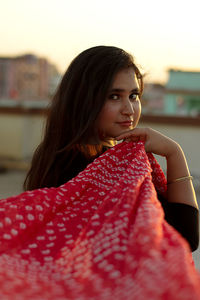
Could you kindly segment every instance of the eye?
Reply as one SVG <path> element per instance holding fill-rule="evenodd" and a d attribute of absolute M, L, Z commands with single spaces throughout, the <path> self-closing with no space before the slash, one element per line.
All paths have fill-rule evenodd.
<path fill-rule="evenodd" d="M 111 94 L 111 96 L 110 94 L 108 98 L 112 100 L 119 100 L 120 99 L 120 95 L 118 94 Z"/>
<path fill-rule="evenodd" d="M 129 97 L 129 99 L 134 101 L 135 99 L 136 101 L 139 96 L 139 93 L 132 93 Z"/>

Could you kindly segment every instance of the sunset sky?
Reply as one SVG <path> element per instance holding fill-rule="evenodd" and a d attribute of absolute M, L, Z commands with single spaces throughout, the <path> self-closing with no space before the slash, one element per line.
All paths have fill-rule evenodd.
<path fill-rule="evenodd" d="M 183 1 L 179 0 L 136 0 L 40 0 L 0 0 L 0 56 L 20 55 L 27 53 L 32 53 L 41 57 L 45 57 L 52 63 L 56 65 L 60 71 L 64 72 L 70 62 L 79 52 L 96 45 L 112 45 L 120 47 L 133 54 L 138 64 L 147 75 L 148 80 L 164 82 L 167 80 L 167 71 L 170 67 L 187 70 L 200 71 L 200 22 L 199 18 L 200 0 Z"/>

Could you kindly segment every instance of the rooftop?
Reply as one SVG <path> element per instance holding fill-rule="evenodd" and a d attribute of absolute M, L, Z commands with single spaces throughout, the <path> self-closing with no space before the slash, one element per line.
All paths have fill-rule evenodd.
<path fill-rule="evenodd" d="M 169 72 L 169 78 L 167 83 L 166 84 L 166 89 L 175 90 L 183 90 L 188 91 L 199 92 L 200 94 L 200 70 L 199 72 L 189 71 L 183 71 L 170 69 Z"/>

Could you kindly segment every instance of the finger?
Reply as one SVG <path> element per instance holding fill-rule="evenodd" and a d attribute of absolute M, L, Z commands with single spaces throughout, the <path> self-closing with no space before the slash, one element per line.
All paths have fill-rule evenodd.
<path fill-rule="evenodd" d="M 116 137 L 116 140 L 120 140 L 130 138 L 132 141 L 135 137 L 135 139 L 139 139 L 138 138 L 142 140 L 145 140 L 146 138 L 146 134 L 142 132 L 131 131 L 120 135 L 121 136 Z"/>
<path fill-rule="evenodd" d="M 139 137 L 128 137 L 122 140 L 129 142 L 131 141 L 134 142 L 138 142 L 139 141 Z"/>
<path fill-rule="evenodd" d="M 142 134 L 144 134 L 144 132 L 142 128 L 135 128 L 133 129 L 123 133 L 116 137 L 116 139 L 122 139 L 126 137 L 133 136 L 138 136 Z"/>
<path fill-rule="evenodd" d="M 120 140 L 132 140 L 133 141 L 134 140 L 138 140 L 138 135 L 133 136 L 135 135 L 122 135 L 124 136 L 120 136 L 115 139 L 119 141 Z"/>
<path fill-rule="evenodd" d="M 145 137 L 137 136 L 130 136 L 128 137 L 127 137 L 123 139 L 118 139 L 120 140 L 127 141 L 130 142 L 128 141 L 136 142 L 141 141 L 145 141 Z"/>
<path fill-rule="evenodd" d="M 135 137 L 139 135 L 134 135 L 133 133 L 129 132 L 122 134 L 115 138 L 118 140 L 126 139 L 127 138 L 132 137 L 136 136 Z"/>

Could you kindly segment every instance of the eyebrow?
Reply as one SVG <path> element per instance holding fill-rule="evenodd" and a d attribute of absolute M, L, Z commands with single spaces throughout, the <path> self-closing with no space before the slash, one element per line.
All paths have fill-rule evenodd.
<path fill-rule="evenodd" d="M 118 88 L 114 88 L 108 91 L 111 92 L 125 92 L 125 90 L 123 89 Z M 133 89 L 129 92 L 133 93 L 134 92 L 139 93 L 140 92 L 139 88 L 134 88 L 136 89 Z"/>

